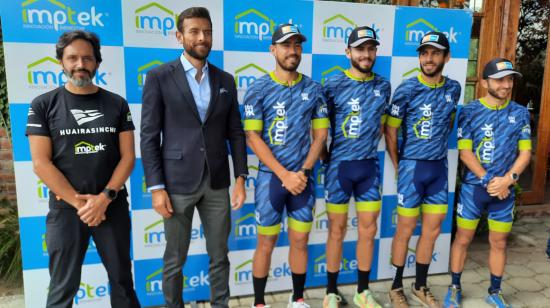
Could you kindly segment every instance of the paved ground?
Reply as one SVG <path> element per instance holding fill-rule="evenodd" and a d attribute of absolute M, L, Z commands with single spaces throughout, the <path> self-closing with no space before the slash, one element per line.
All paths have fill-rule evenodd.
<path fill-rule="evenodd" d="M 514 307 L 526 307 L 535 308 L 550 307 L 550 263 L 545 254 L 546 242 L 550 233 L 550 217 L 535 218 L 529 217 L 522 217 L 514 225 L 508 248 L 508 260 L 503 285 L 505 296 Z M 463 292 L 465 299 L 463 303 L 465 308 L 489 307 L 483 301 L 489 282 L 489 275 L 486 263 L 488 252 L 487 237 L 478 237 L 472 243 L 465 270 L 462 277 Z M 429 276 L 429 283 L 434 294 L 442 299 L 450 280 L 449 275 Z M 371 283 L 371 289 L 376 292 L 377 297 L 386 307 L 390 307 L 387 292 L 390 285 L 389 281 Z M 0 297 L 0 308 L 17 308 L 24 307 L 23 295 L 12 295 Z M 266 299 L 272 308 L 285 308 L 290 292 L 267 294 Z M 324 294 L 324 289 L 312 289 L 306 291 L 306 301 L 314 308 L 320 308 Z M 234 308 L 250 307 L 253 299 L 252 297 L 231 298 L 230 307 Z M 339 290 L 351 301 L 352 295 L 355 291 L 355 286 L 341 286 Z M 405 279 L 404 285 L 408 286 L 413 279 Z M 210 307 L 210 304 L 199 304 L 198 307 L 203 308 Z"/>

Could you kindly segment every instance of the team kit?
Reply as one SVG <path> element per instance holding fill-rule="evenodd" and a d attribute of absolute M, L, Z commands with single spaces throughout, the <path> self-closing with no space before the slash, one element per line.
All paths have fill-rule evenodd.
<path fill-rule="evenodd" d="M 424 35 L 417 46 L 420 74 L 403 81 L 393 92 L 389 81 L 372 71 L 380 42 L 375 30 L 367 26 L 355 27 L 344 47 L 350 68 L 328 78 L 323 85 L 298 71 L 302 54 L 302 45 L 307 39 L 295 24 L 282 24 L 274 30 L 270 52 L 275 59 L 276 69 L 250 84 L 244 97 L 241 118 L 247 145 L 260 160 L 254 195 L 257 241 L 252 268 L 254 299 L 252 307 L 270 307 L 264 296 L 273 253 L 285 214 L 288 222 L 289 262 L 292 278 L 292 293 L 288 301 L 288 308 L 310 308 L 304 299 L 308 254 L 307 245 L 314 218 L 315 197 L 312 170 L 319 160 L 324 167 L 325 200 L 330 225 L 326 243 L 327 285 L 322 308 L 335 308 L 348 304 L 337 288 L 351 199 L 353 198 L 358 222 L 356 247 L 357 271 L 357 289 L 352 301 L 358 307 L 383 307 L 386 302 L 397 308 L 409 307 L 409 298 L 426 307 L 462 307 L 461 277 L 469 246 L 481 217 L 486 214 L 488 218 L 490 250 L 488 264 L 490 279 L 486 301 L 492 307 L 511 307 L 505 300 L 501 287 L 506 259 L 506 239 L 512 228 L 514 204 L 514 185 L 529 162 L 531 149 L 530 117 L 526 108 L 510 99 L 515 79 L 522 76 L 508 59 L 496 58 L 485 65 L 480 85 L 487 90 L 487 95 L 466 104 L 455 117 L 461 94 L 460 83 L 443 75 L 443 70 L 451 57 L 450 43 L 443 32 L 431 32 Z M 26 135 L 50 138 L 32 138 L 31 149 L 34 162 L 40 146 L 65 177 L 84 184 L 75 191 L 100 191 L 106 186 L 121 187 L 133 166 L 133 159 L 121 168 L 122 161 L 133 155 L 133 124 L 128 105 L 123 98 L 99 88 L 86 96 L 74 94 L 73 89 L 92 87 L 78 84 L 87 71 L 78 67 L 89 65 L 90 72 L 101 63 L 100 54 L 79 57 L 79 46 L 87 49 L 86 40 L 99 50 L 99 42 L 84 34 L 68 39 L 66 54 L 75 50 L 74 74 L 67 89 L 61 87 L 36 99 L 30 108 Z M 129 219 L 125 192 L 105 188 L 105 198 L 122 205 L 98 212 L 96 204 L 109 204 L 89 195 L 77 196 L 73 203 L 69 193 L 50 199 L 47 236 L 51 278 L 48 307 L 62 307 L 75 295 L 63 285 L 78 286 L 80 266 L 89 236 L 104 238 L 97 245 L 111 281 L 118 281 L 111 294 L 113 307 L 140 307 L 132 286 L 129 254 Z M 395 276 L 387 294 L 375 294 L 369 286 L 378 220 L 382 206 L 380 168 L 377 149 L 382 137 L 394 168 L 397 187 L 397 225 L 391 248 L 391 262 Z M 448 173 L 447 150 L 455 119 L 458 123 L 458 151 L 463 166 L 456 215 L 457 229 L 450 256 L 451 282 L 446 294 L 434 294 L 428 286 L 427 279 L 435 243 L 448 210 Z M 410 287 L 402 284 L 409 242 L 420 219 L 421 233 L 416 246 L 416 276 Z M 184 51 L 189 57 L 188 68 L 206 58 L 210 49 L 203 43 Z M 95 181 L 88 181 L 82 168 L 104 169 L 106 163 L 118 178 L 105 173 Z M 229 294 L 226 280 L 218 284 L 223 304 L 212 307 L 226 307 Z M 198 88 L 195 101 L 208 101 L 211 94 Z M 162 217 L 166 220 L 177 214 L 166 197 L 167 210 Z M 78 246 L 58 241 L 79 233 Z M 79 126 L 100 119 L 102 127 L 84 128 Z M 184 19 L 185 25 L 193 25 L 189 20 L 209 21 L 202 15 Z M 196 36 L 211 37 L 211 29 L 196 31 Z M 61 50 L 59 57 L 65 65 L 72 59 Z M 95 139 L 77 143 L 81 135 L 92 135 Z M 181 285 L 174 284 L 174 295 L 181 298 Z M 90 110 L 89 105 L 99 103 L 109 108 Z M 76 126 L 62 120 L 72 116 L 78 121 Z M 114 242 L 109 234 L 125 234 Z M 186 47 L 186 34 L 177 32 Z M 198 113 L 208 117 L 207 105 Z M 82 159 L 82 166 L 73 164 L 75 157 Z M 103 161 L 91 159 L 90 153 L 97 154 Z M 58 176 L 44 168 L 44 176 Z M 67 255 L 81 256 L 67 263 Z M 82 224 L 69 204 L 77 208 Z M 184 307 L 177 299 L 171 307 Z M 49 139 L 54 146 L 38 144 Z M 180 272 L 185 257 L 175 269 Z M 119 139 L 117 133 L 126 133 L 124 139 Z M 228 193 L 222 193 L 219 199 L 223 201 Z"/>
<path fill-rule="evenodd" d="M 423 222 L 416 250 L 416 277 L 410 288 L 410 296 L 425 307 L 461 307 L 462 297 L 460 278 L 469 244 L 482 214 L 487 213 L 490 233 L 491 255 L 489 262 L 491 280 L 486 302 L 495 307 L 510 307 L 503 298 L 500 285 L 504 269 L 505 240 L 512 227 L 514 199 L 512 185 L 516 183 L 525 165 L 521 154 L 531 152 L 529 114 L 526 108 L 508 99 L 512 89 L 515 76 L 520 76 L 509 60 L 498 58 L 485 65 L 482 84 L 488 91 L 487 96 L 468 103 L 458 115 L 458 147 L 464 167 L 456 217 L 458 227 L 457 238 L 452 246 L 451 261 L 452 282 L 442 304 L 427 286 L 427 276 L 435 242 L 448 209 L 448 180 L 447 147 L 461 93 L 460 83 L 441 74 L 450 57 L 450 45 L 444 33 L 432 32 L 425 35 L 417 48 L 421 73 L 402 82 L 392 94 L 390 82 L 372 71 L 379 43 L 375 30 L 366 26 L 355 28 L 350 34 L 345 53 L 351 64 L 348 69 L 329 78 L 323 86 L 297 71 L 301 56 L 301 44 L 307 39 L 294 24 L 279 26 L 273 35 L 271 51 L 277 62 L 276 70 L 256 80 L 248 89 L 244 98 L 243 123 L 249 145 L 260 160 L 255 196 L 258 231 L 258 245 L 254 256 L 253 279 L 255 299 L 252 307 L 268 307 L 264 295 L 271 254 L 280 230 L 284 209 L 288 215 L 289 259 L 292 272 L 293 290 L 288 307 L 311 307 L 302 299 L 307 253 L 294 252 L 293 247 L 305 244 L 312 225 L 315 201 L 311 173 L 310 156 L 318 156 L 324 167 L 325 201 L 329 219 L 329 232 L 326 245 L 327 273 L 327 288 L 322 307 L 333 308 L 341 306 L 343 298 L 338 292 L 337 283 L 342 257 L 342 244 L 346 231 L 349 203 L 353 196 L 358 219 L 357 262 L 357 290 L 352 302 L 358 307 L 383 307 L 382 303 L 368 287 L 378 217 L 382 204 L 377 149 L 380 139 L 384 136 L 388 153 L 396 170 L 398 205 L 397 229 L 393 239 L 391 261 L 395 274 L 389 294 L 390 305 L 401 308 L 410 307 L 402 280 L 408 244 L 419 219 Z M 316 144 L 326 130 L 330 137 L 329 146 Z M 293 170 L 301 177 L 295 183 L 290 180 L 286 170 Z M 284 70 L 287 74 L 276 75 L 277 70 Z"/>

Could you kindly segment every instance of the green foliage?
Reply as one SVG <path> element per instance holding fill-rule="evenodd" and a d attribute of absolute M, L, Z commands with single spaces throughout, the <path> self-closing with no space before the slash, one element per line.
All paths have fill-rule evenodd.
<path fill-rule="evenodd" d="M 0 279 L 5 282 L 21 284 L 22 280 L 22 266 L 20 241 L 17 208 L 7 200 L 0 200 Z"/>
<path fill-rule="evenodd" d="M 9 106 L 7 96 L 7 87 L 4 57 L 3 40 L 1 32 L 2 27 L 0 22 L 0 127 L 6 128 L 9 135 L 10 129 L 9 110 Z"/>

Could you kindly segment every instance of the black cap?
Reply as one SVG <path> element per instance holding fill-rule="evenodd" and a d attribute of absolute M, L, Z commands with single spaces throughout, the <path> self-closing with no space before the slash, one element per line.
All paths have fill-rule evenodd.
<path fill-rule="evenodd" d="M 348 47 L 356 47 L 364 43 L 365 42 L 371 42 L 375 44 L 376 45 L 380 45 L 379 41 L 377 40 L 377 36 L 375 30 L 367 26 L 362 26 L 360 27 L 356 27 L 351 33 L 348 39 Z"/>
<path fill-rule="evenodd" d="M 499 79 L 509 75 L 515 74 L 522 78 L 522 74 L 515 70 L 513 66 L 512 62 L 504 58 L 495 58 L 486 64 L 483 71 L 483 79 L 489 79 L 487 78 L 495 79 Z"/>
<path fill-rule="evenodd" d="M 430 32 L 426 34 L 425 34 L 422 39 L 419 46 L 418 45 L 417 51 L 420 51 L 420 49 L 426 46 L 432 46 L 439 49 L 444 50 L 450 50 L 450 47 L 449 42 L 447 38 L 444 33 L 438 32 Z"/>
<path fill-rule="evenodd" d="M 300 32 L 298 27 L 295 25 L 287 23 L 288 24 L 283 24 L 278 27 L 277 28 L 272 36 L 272 44 L 282 43 L 286 41 L 288 39 L 293 36 L 299 36 L 302 42 L 306 42 L 306 37 Z"/>

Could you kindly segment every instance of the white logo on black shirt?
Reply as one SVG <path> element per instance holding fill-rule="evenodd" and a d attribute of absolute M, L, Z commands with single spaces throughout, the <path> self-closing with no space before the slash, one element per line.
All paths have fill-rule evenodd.
<path fill-rule="evenodd" d="M 80 125 L 90 122 L 94 120 L 103 116 L 104 115 L 96 110 L 89 110 L 71 109 L 71 112 L 73 115 L 79 126 Z"/>

